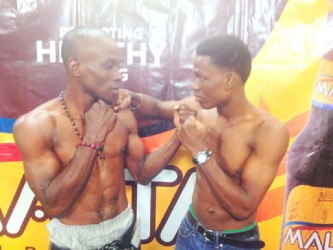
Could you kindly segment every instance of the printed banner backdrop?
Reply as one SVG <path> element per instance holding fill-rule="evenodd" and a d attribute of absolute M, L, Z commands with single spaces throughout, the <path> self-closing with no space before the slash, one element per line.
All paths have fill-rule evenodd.
<path fill-rule="evenodd" d="M 113 36 L 122 52 L 124 60 L 122 69 L 124 87 L 157 97 L 163 100 L 178 99 L 191 95 L 191 62 L 196 45 L 206 37 L 225 33 L 238 35 L 249 45 L 253 58 L 253 71 L 246 86 L 247 94 L 251 101 L 287 124 L 291 137 L 290 146 L 306 123 L 311 104 L 312 88 L 321 55 L 329 49 L 325 22 L 328 11 L 328 2 L 320 0 L 257 0 L 253 1 L 241 0 L 140 0 L 136 1 L 86 0 L 59 1 L 54 0 L 20 0 L 14 1 L 0 1 L 0 201 L 0 250 L 46 249 L 49 243 L 46 225 L 49 219 L 25 182 L 21 157 L 15 145 L 12 134 L 12 125 L 19 116 L 47 100 L 57 97 L 65 85 L 65 73 L 60 56 L 61 41 L 64 34 L 74 26 L 85 25 L 103 28 Z M 181 148 L 168 167 L 147 186 L 136 185 L 128 172 L 126 176 L 128 193 L 131 204 L 141 223 L 142 249 L 173 249 L 177 229 L 190 204 L 195 176 L 195 169 L 186 150 Z M 286 158 L 284 158 L 274 181 L 259 209 L 257 218 L 263 239 L 266 243 L 265 249 L 274 250 L 279 248 L 286 177 Z M 172 123 L 165 121 L 140 122 L 140 133 L 149 153 L 167 141 L 173 131 Z"/>

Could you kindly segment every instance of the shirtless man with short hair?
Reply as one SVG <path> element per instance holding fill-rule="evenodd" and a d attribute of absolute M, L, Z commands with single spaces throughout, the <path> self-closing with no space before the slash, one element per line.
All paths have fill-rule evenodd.
<path fill-rule="evenodd" d="M 125 105 L 120 98 L 119 85 L 121 78 L 119 71 L 120 56 L 116 44 L 109 35 L 98 29 L 77 27 L 65 35 L 62 47 L 62 56 L 67 74 L 67 84 L 65 90 L 58 97 L 43 104 L 18 119 L 14 126 L 14 135 L 16 143 L 22 155 L 26 180 L 48 215 L 53 218 L 48 225 L 51 240 L 50 249 L 128 249 L 131 245 L 131 234 L 134 222 L 134 216 L 126 195 L 124 170 L 126 166 L 136 182 L 146 184 L 168 163 L 180 144 L 176 136 L 160 150 L 146 157 L 144 147 L 137 133 L 137 123 L 132 113 L 128 108 L 120 109 Z"/>
<path fill-rule="evenodd" d="M 251 72 L 251 55 L 246 45 L 239 39 L 233 36 L 224 35 L 207 39 L 198 45 L 193 65 L 194 78 L 192 85 L 194 96 L 178 101 L 169 101 L 163 102 L 148 96 L 130 92 L 132 103 L 136 104 L 142 99 L 138 112 L 142 115 L 174 119 L 178 137 L 193 156 L 193 161 L 196 166 L 196 181 L 191 205 L 188 212 L 180 226 L 176 244 L 176 250 L 201 249 L 241 249 L 259 249 L 264 245 L 260 238 L 256 222 L 256 213 L 259 206 L 274 179 L 280 163 L 287 149 L 289 141 L 289 136 L 286 126 L 274 118 L 269 114 L 250 103 L 246 98 L 244 86 Z"/>

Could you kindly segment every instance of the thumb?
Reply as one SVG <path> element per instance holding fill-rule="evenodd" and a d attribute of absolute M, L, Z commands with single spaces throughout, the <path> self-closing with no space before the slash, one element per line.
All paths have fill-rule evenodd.
<path fill-rule="evenodd" d="M 127 108 L 130 104 L 131 102 L 131 98 L 129 94 L 126 90 L 122 89 L 119 89 L 118 94 L 116 98 L 116 102 L 114 103 L 113 108 L 116 112 L 117 111 L 121 109 Z"/>
<path fill-rule="evenodd" d="M 179 108 L 180 107 L 176 106 L 174 108 L 174 124 L 176 128 L 176 129 L 180 129 L 181 128 L 180 117 L 179 112 Z"/>

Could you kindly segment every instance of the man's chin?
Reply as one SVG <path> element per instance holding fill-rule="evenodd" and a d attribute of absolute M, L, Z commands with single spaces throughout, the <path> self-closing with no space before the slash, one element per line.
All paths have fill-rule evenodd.
<path fill-rule="evenodd" d="M 196 98 L 195 101 L 199 104 L 201 108 L 206 109 L 210 109 L 206 107 L 205 103 L 201 101 L 201 99 Z"/>
<path fill-rule="evenodd" d="M 104 102 L 109 105 L 112 105 L 117 102 L 118 98 L 119 92 L 118 90 L 112 90 L 110 94 L 109 92 L 107 95 L 100 96 L 100 99 Z"/>
<path fill-rule="evenodd" d="M 206 110 L 211 109 L 216 107 L 214 105 L 212 108 L 212 106 L 205 103 L 199 102 L 200 107 L 203 109 L 208 109 Z"/>

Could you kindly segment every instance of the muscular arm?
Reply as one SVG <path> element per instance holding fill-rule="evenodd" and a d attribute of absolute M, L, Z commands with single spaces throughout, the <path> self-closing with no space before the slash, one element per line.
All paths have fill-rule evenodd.
<path fill-rule="evenodd" d="M 155 98 L 144 94 L 140 94 L 132 92 L 129 92 L 131 96 L 131 107 L 138 107 L 137 109 L 133 109 L 134 112 L 139 115 L 145 117 L 158 118 L 162 118 L 173 119 L 173 111 L 174 107 L 177 103 L 177 101 L 166 101 L 164 102 L 159 100 Z"/>
<path fill-rule="evenodd" d="M 172 100 L 168 101 L 162 101 L 151 96 L 143 94 L 137 93 L 127 90 L 121 90 L 124 94 L 122 95 L 128 96 L 131 100 L 130 107 L 135 108 L 131 110 L 137 115 L 148 118 L 163 118 L 172 120 L 174 116 L 174 107 L 178 105 L 184 104 L 189 105 L 193 107 L 198 108 L 198 104 L 195 104 L 194 97 L 190 97 L 177 101 Z"/>
<path fill-rule="evenodd" d="M 57 217 L 62 217 L 69 211 L 73 204 L 78 198 L 84 189 L 91 173 L 92 168 L 97 152 L 88 148 L 82 147 L 78 148 L 73 158 L 65 168 L 64 167 L 55 153 L 54 153 L 52 140 L 53 136 L 53 123 L 52 118 L 47 115 L 39 115 L 35 117 L 24 118 L 17 121 L 14 127 L 14 135 L 16 143 L 22 155 L 23 159 L 25 174 L 27 181 L 37 198 L 42 204 L 50 216 Z"/>
<path fill-rule="evenodd" d="M 168 142 L 160 148 L 156 150 L 148 155 L 145 154 L 144 146 L 141 140 L 138 135 L 137 130 L 136 122 L 134 116 L 132 115 L 126 119 L 127 124 L 130 130 L 126 153 L 126 164 L 135 181 L 141 184 L 147 184 L 162 170 L 166 167 L 178 149 L 180 145 L 180 143 L 175 133 Z"/>

